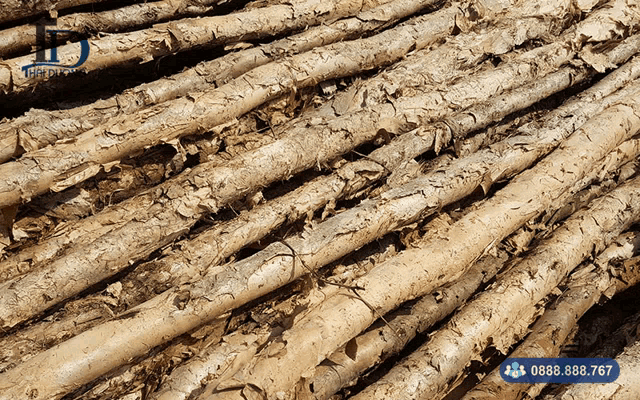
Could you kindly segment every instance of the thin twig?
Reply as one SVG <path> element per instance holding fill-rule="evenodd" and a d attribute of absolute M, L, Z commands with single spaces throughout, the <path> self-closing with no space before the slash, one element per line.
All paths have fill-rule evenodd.
<path fill-rule="evenodd" d="M 319 281 L 329 285 L 333 285 L 339 287 L 351 290 L 357 298 L 361 301 L 379 318 L 389 327 L 398 338 L 400 338 L 400 334 L 393 328 L 381 313 L 380 313 L 357 292 L 357 290 L 365 290 L 365 288 L 358 286 L 352 286 L 334 282 L 325 279 L 318 275 L 316 271 L 307 266 L 302 259 L 293 248 L 293 247 L 286 242 L 284 238 L 277 241 L 281 243 L 287 247 L 291 250 L 292 254 L 281 254 L 293 257 L 294 265 L 295 269 L 295 259 L 297 258 L 301 263 L 305 269 L 306 269 Z"/>

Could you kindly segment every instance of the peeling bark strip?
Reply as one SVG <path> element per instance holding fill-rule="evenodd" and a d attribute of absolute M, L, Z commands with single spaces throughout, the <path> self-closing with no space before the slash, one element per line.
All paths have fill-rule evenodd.
<path fill-rule="evenodd" d="M 115 34 L 102 38 L 88 40 L 91 54 L 81 68 L 88 72 L 126 63 L 150 61 L 156 57 L 172 54 L 200 47 L 271 36 L 344 17 L 356 15 L 362 10 L 364 2 L 360 0 L 337 0 L 333 1 L 311 0 L 299 0 L 286 4 L 280 4 L 227 15 L 196 18 L 187 18 L 157 25 L 148 29 L 126 33 Z M 28 55 L 3 61 L 0 65 L 0 91 L 9 92 L 19 92 L 34 87 L 37 83 L 47 79 L 47 76 L 37 78 L 26 76 L 21 67 L 33 64 L 33 55 Z M 61 65 L 74 65 L 78 60 L 78 56 L 81 52 L 80 43 L 72 43 L 58 47 L 58 56 Z"/>
<path fill-rule="evenodd" d="M 121 8 L 94 13 L 78 13 L 57 18 L 55 29 L 64 30 L 69 30 L 80 33 L 88 34 L 96 32 L 116 32 L 144 25 L 155 23 L 182 16 L 202 14 L 212 9 L 211 5 L 215 5 L 220 0 L 199 0 L 195 2 L 187 0 L 163 0 L 154 2 L 130 5 Z M 26 24 L 0 31 L 0 57 L 8 58 L 5 56 L 21 52 L 29 52 L 37 43 L 35 28 L 32 24 Z M 58 43 L 62 44 L 63 37 L 59 34 Z"/>
<path fill-rule="evenodd" d="M 312 85 L 319 81 L 349 75 L 396 61 L 404 56 L 411 49 L 424 47 L 437 38 L 448 34 L 458 21 L 442 20 L 431 14 L 417 18 L 397 27 L 368 38 L 350 42 L 342 42 L 257 68 L 222 87 L 162 104 L 129 116 L 116 117 L 104 126 L 97 127 L 77 137 L 73 143 L 60 144 L 34 152 L 15 162 L 0 165 L 0 175 L 11 177 L 0 182 L 0 207 L 13 205 L 49 190 L 60 190 L 95 175 L 102 167 L 143 148 L 165 141 L 170 141 L 185 135 L 197 133 L 228 121 L 251 110 L 264 102 L 296 88 Z M 608 16 L 607 34 L 615 35 L 620 25 L 636 24 L 640 18 L 640 14 L 629 11 L 621 21 Z M 372 109 L 370 113 L 380 113 L 391 119 L 395 117 L 388 115 L 389 103 Z M 574 41 L 580 42 L 591 36 L 580 26 Z M 453 6 L 451 12 L 458 15 L 461 11 Z M 411 106 L 418 114 L 421 109 Z M 535 10 L 537 4 L 528 4 Z M 398 104 L 406 102 L 402 97 Z"/>
<path fill-rule="evenodd" d="M 59 398 L 64 394 L 166 341 L 226 312 L 275 289 L 309 272 L 294 261 L 287 246 L 277 243 L 253 256 L 225 267 L 220 273 L 207 275 L 197 282 L 172 289 L 129 311 L 119 318 L 100 325 L 40 354 L 0 376 L 1 400 L 22 399 L 24 394 L 36 388 L 40 399 Z M 420 218 L 470 193 L 482 184 L 484 176 L 506 176 L 528 167 L 543 154 L 551 149 L 587 115 L 591 115 L 609 101 L 617 103 L 624 94 L 637 92 L 639 85 L 629 85 L 620 93 L 602 102 L 594 101 L 626 80 L 612 74 L 586 92 L 577 100 L 562 107 L 570 114 L 555 113 L 558 120 L 551 117 L 548 130 L 534 130 L 541 136 L 533 137 L 520 136 L 496 153 L 497 147 L 484 153 L 489 165 L 482 161 L 475 168 L 462 159 L 452 166 L 393 190 L 377 200 L 364 201 L 360 206 L 336 215 L 305 235 L 288 241 L 309 267 L 315 269 L 344 255 L 383 234 Z M 520 209 L 511 209 L 516 204 L 506 198 L 514 216 L 504 215 L 505 205 L 500 202 L 500 196 L 494 196 L 495 212 L 491 214 L 491 228 L 469 229 L 483 223 L 483 219 L 466 217 L 451 234 L 460 237 L 482 233 L 478 239 L 442 243 L 429 248 L 430 255 L 419 254 L 419 260 L 433 260 L 434 265 L 448 265 L 451 250 L 446 246 L 461 246 L 459 264 L 450 264 L 454 271 L 461 271 L 499 235 L 508 233 L 512 228 L 548 206 L 557 193 L 566 190 L 574 181 L 561 181 L 564 175 L 577 181 L 582 174 L 576 169 L 591 165 L 612 150 L 612 146 L 631 135 L 631 130 L 640 124 L 640 118 L 635 118 L 629 105 L 620 104 L 601 113 L 586 125 L 551 157 L 523 175 L 528 180 L 533 171 L 543 170 L 545 182 L 535 187 L 543 191 L 536 200 L 517 203 Z M 312 361 L 312 365 L 302 368 L 313 368 L 334 350 L 370 324 L 368 319 L 366 324 L 347 339 L 334 345 L 329 343 L 324 351 L 306 353 L 300 360 Z M 429 272 L 424 280 L 417 279 L 415 284 L 427 291 L 456 278 L 445 274 L 440 281 L 437 269 L 433 277 Z M 130 238 L 113 235 L 118 246 L 144 243 L 140 236 L 148 229 L 131 225 Z M 389 282 L 399 282 L 397 272 L 384 277 L 384 290 L 367 290 L 366 300 L 373 294 L 386 295 Z M 526 181 L 513 190 L 520 196 L 531 195 L 530 182 Z M 292 386 L 301 374 L 293 369 L 286 378 Z M 91 254 L 91 248 L 103 246 L 99 243 L 86 250 L 92 266 L 99 258 Z M 13 307 L 14 296 L 9 296 L 0 308 Z M 158 217 L 170 227 L 176 218 Z M 317 149 L 317 145 L 303 144 L 300 149 Z M 318 361 L 308 360 L 308 354 L 318 354 Z M 284 371 L 298 364 L 297 360 L 279 371 Z M 408 296 L 413 295 L 404 287 L 397 287 Z M 69 281 L 77 280 L 79 275 L 72 272 Z M 367 307 L 363 315 L 375 318 Z M 401 263 L 392 265 L 395 271 L 402 268 Z M 595 141 L 585 143 L 584 138 L 588 135 Z M 31 294 L 20 291 L 19 297 Z M 475 246 L 465 251 L 470 242 Z M 36 304 L 43 299 L 36 295 Z M 356 308 L 363 305 L 357 300 Z M 532 153 L 534 158 L 524 156 Z"/>
<path fill-rule="evenodd" d="M 35 2 L 31 2 L 23 0 L 4 0 L 0 12 L 0 23 L 11 21 L 26 17 L 40 14 L 44 14 L 52 10 L 60 10 L 87 4 L 99 3 L 107 0 L 40 0 Z"/>
<path fill-rule="evenodd" d="M 110 98 L 87 105 L 60 111 L 31 110 L 24 115 L 4 124 L 0 125 L 0 164 L 25 151 L 34 151 L 57 141 L 73 137 L 96 126 L 121 113 L 131 114 L 148 106 L 164 102 L 193 92 L 205 90 L 215 84 L 219 86 L 259 66 L 266 64 L 283 55 L 288 56 L 304 52 L 342 40 L 351 39 L 365 32 L 374 30 L 399 19 L 409 16 L 433 4 L 435 0 L 397 0 L 362 12 L 355 17 L 312 27 L 298 34 L 253 48 L 228 54 L 218 59 L 201 63 L 197 66 L 169 77 L 140 85 Z"/>

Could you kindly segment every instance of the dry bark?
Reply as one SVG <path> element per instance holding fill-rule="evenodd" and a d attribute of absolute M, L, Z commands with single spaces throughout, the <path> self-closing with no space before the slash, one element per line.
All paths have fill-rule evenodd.
<path fill-rule="evenodd" d="M 311 116 L 339 116 L 358 109 L 364 104 L 368 107 L 388 101 L 389 97 L 413 96 L 425 83 L 441 85 L 442 90 L 446 91 L 450 82 L 455 80 L 458 70 L 469 71 L 477 70 L 478 58 L 494 57 L 505 63 L 513 62 L 517 55 L 507 54 L 512 49 L 532 39 L 544 39 L 558 35 L 562 28 L 562 18 L 567 17 L 567 13 L 560 13 L 557 20 L 546 17 L 543 23 L 516 17 L 509 19 L 500 18 L 491 28 L 483 30 L 475 28 L 476 32 L 464 33 L 447 39 L 446 43 L 430 51 L 422 65 L 402 64 L 395 66 L 373 78 L 354 83 L 349 89 L 336 95 L 335 99 L 322 105 Z M 611 12 L 605 9 L 591 13 L 586 19 L 566 30 L 554 42 L 555 46 L 567 42 L 574 42 L 575 50 L 581 47 L 580 38 L 604 38 L 601 34 L 609 29 L 611 35 L 616 28 L 611 23 Z M 599 50 L 592 54 L 589 43 L 583 51 L 582 57 L 601 73 L 613 66 Z M 540 47 L 540 54 L 544 54 L 542 48 L 552 49 L 550 45 Z M 405 74 L 400 74 L 395 71 L 400 68 L 405 69 Z M 615 35 L 619 35 L 625 36 L 622 31 L 616 31 Z M 506 30 L 501 33 L 498 29 Z"/>
<path fill-rule="evenodd" d="M 157 388 L 160 381 L 174 367 L 207 350 L 223 341 L 229 342 L 230 346 L 226 349 L 243 349 L 242 340 L 246 341 L 245 350 L 250 350 L 252 346 L 265 340 L 268 335 L 269 328 L 255 325 L 242 325 L 235 331 L 249 333 L 240 337 L 226 332 L 233 318 L 227 313 L 219 318 L 173 340 L 164 346 L 152 350 L 143 357 L 134 358 L 119 368 L 104 375 L 90 387 L 86 386 L 65 397 L 70 400 L 99 400 L 116 399 L 141 400 L 147 398 L 149 393 Z M 278 332 L 274 329 L 274 335 Z"/>
<path fill-rule="evenodd" d="M 264 120 L 266 115 L 271 117 L 271 124 L 276 124 L 289 118 L 293 118 L 297 113 L 294 106 L 298 103 L 282 98 L 269 103 L 231 123 L 217 128 L 212 132 L 202 136 L 187 137 L 170 145 L 157 146 L 145 151 L 142 155 L 126 159 L 108 173 L 102 173 L 93 178 L 61 192 L 46 193 L 23 206 L 13 225 L 14 239 L 22 242 L 21 251 L 33 252 L 29 244 L 37 243 L 41 244 L 61 226 L 69 222 L 90 216 L 141 193 L 145 190 L 161 183 L 181 172 L 187 167 L 186 163 L 198 158 L 201 163 L 208 162 L 212 168 L 225 163 L 234 156 L 273 142 L 279 138 L 278 132 L 258 132 L 257 124 Z M 0 268 L 0 281 L 28 271 L 25 269 L 12 271 Z M 21 243 L 14 243 L 14 248 Z"/>
<path fill-rule="evenodd" d="M 215 60 L 205 62 L 170 77 L 143 84 L 105 100 L 67 110 L 59 111 L 31 110 L 24 115 L 0 126 L 0 162 L 4 162 L 27 151 L 33 151 L 59 140 L 73 137 L 102 123 L 120 113 L 131 114 L 145 107 L 186 95 L 191 92 L 204 90 L 215 84 L 219 86 L 257 67 L 268 63 L 281 56 L 296 54 L 342 40 L 352 38 L 366 31 L 370 31 L 412 14 L 433 3 L 433 0 L 412 0 L 401 4 L 397 1 L 384 4 L 372 9 L 363 11 L 355 17 L 313 27 L 295 35 L 253 48 L 231 53 Z"/>
<path fill-rule="evenodd" d="M 287 220 L 289 214 L 295 219 L 326 204 L 342 195 L 355 192 L 374 180 L 380 179 L 389 170 L 431 148 L 438 149 L 451 138 L 451 129 L 458 138 L 485 126 L 496 119 L 500 119 L 514 111 L 528 107 L 535 102 L 567 87 L 573 82 L 580 82 L 586 75 L 586 70 L 576 73 L 570 68 L 565 68 L 531 84 L 507 93 L 496 102 L 481 103 L 453 116 L 447 120 L 446 125 L 419 131 L 406 137 L 394 146 L 382 148 L 370 159 L 353 164 L 334 175 L 316 180 L 309 188 L 291 194 L 274 208 L 264 206 L 257 212 L 214 230 L 202 240 L 196 240 L 197 245 L 192 247 L 202 254 L 210 253 L 202 262 L 187 268 L 178 267 L 193 264 L 193 251 L 186 251 L 187 259 L 182 258 L 179 262 L 167 262 L 172 270 L 182 270 L 183 275 L 191 277 L 197 276 L 203 265 L 208 265 L 213 261 L 220 261 L 248 243 L 258 239 Z M 62 264 L 54 263 L 41 273 L 47 275 L 69 261 L 61 260 Z M 4 285 L 10 285 L 17 289 L 21 287 L 20 278 Z M 220 236 L 223 232 L 234 233 L 235 237 L 240 239 L 240 243 L 232 241 L 230 234 Z M 219 238 L 224 238 L 225 245 L 230 251 L 221 251 Z M 4 276 L 14 275 L 18 271 L 4 269 Z M 517 65 L 502 69 L 509 72 L 519 70 Z M 477 91 L 478 87 L 463 82 L 464 86 Z M 95 265 L 91 269 L 91 275 L 97 277 Z M 112 274 L 116 267 L 112 264 L 107 268 Z M 41 274 L 35 273 L 33 278 L 40 282 L 42 278 L 35 278 Z M 313 199 L 312 201 L 300 202 L 302 198 Z M 162 271 L 160 276 L 167 277 L 166 272 Z M 52 286 L 57 286 L 50 277 Z M 31 281 L 32 278 L 26 278 L 22 281 Z M 211 258 L 211 252 L 218 252 Z M 228 225 L 233 225 L 235 229 L 230 229 Z M 64 297 L 62 290 L 57 292 Z M 344 177 L 351 177 L 351 182 Z M 79 271 L 74 270 L 76 277 Z M 41 282 L 37 285 L 44 288 Z M 236 232 L 240 228 L 240 235 Z"/>
<path fill-rule="evenodd" d="M 338 0 L 330 2 L 324 2 L 317 0 L 300 0 L 288 4 L 284 3 L 227 15 L 196 18 L 187 18 L 156 25 L 148 29 L 126 33 L 114 34 L 101 38 L 88 39 L 90 55 L 81 67 L 86 72 L 97 70 L 121 64 L 150 61 L 156 57 L 163 56 L 205 46 L 219 45 L 241 40 L 255 39 L 271 36 L 357 14 L 361 11 L 365 2 L 361 0 Z M 24 66 L 33 64 L 33 57 L 29 55 L 2 61 L 0 65 L 0 91 L 9 92 L 20 92 L 34 87 L 37 83 L 47 80 L 49 76 L 31 77 L 20 69 Z M 75 65 L 81 52 L 81 43 L 71 43 L 58 47 L 58 55 L 61 65 Z"/>
<path fill-rule="evenodd" d="M 610 298 L 616 293 L 624 290 L 640 282 L 640 275 L 636 269 L 634 274 L 625 273 L 625 281 L 615 279 L 621 271 L 616 274 L 614 265 L 610 267 L 610 262 L 623 260 L 633 257 L 635 249 L 628 240 L 628 234 L 623 234 L 597 257 L 595 265 L 591 264 L 582 267 L 571 274 L 566 291 L 562 295 L 532 328 L 532 332 L 528 336 L 525 341 L 509 354 L 510 358 L 547 358 L 558 357 L 563 344 L 577 324 L 583 314 L 599 301 L 603 294 Z M 531 385 L 527 384 L 511 385 L 505 383 L 501 376 L 499 368 L 494 370 L 462 398 L 462 400 L 503 398 L 520 399 L 526 393 L 529 398 L 536 398 L 545 384 Z M 620 246 L 625 242 L 628 246 Z"/>
<path fill-rule="evenodd" d="M 640 178 L 635 178 L 592 204 L 589 208 L 575 214 L 535 249 L 532 255 L 506 274 L 491 288 L 480 295 L 453 317 L 444 329 L 439 330 L 428 342 L 397 365 L 382 379 L 368 387 L 355 398 L 359 399 L 435 397 L 441 395 L 449 382 L 464 370 L 468 363 L 490 344 L 503 352 L 518 339 L 503 334 L 513 324 L 517 324 L 520 316 L 550 293 L 566 276 L 577 265 L 590 255 L 593 249 L 603 249 L 622 231 L 640 216 Z"/>
<path fill-rule="evenodd" d="M 96 213 L 109 206 L 120 202 L 132 197 L 146 189 L 150 188 L 181 172 L 185 169 L 186 154 L 192 155 L 194 149 L 185 150 L 182 146 L 178 147 L 180 151 L 176 152 L 169 146 L 151 149 L 140 157 L 123 162 L 107 174 L 99 175 L 93 180 L 86 181 L 79 185 L 59 193 L 49 193 L 38 198 L 24 206 L 13 225 L 14 232 L 20 230 L 23 242 L 36 242 L 54 231 L 59 224 L 84 218 Z M 198 146 L 202 151 L 203 155 L 214 153 L 219 148 L 220 140 L 216 138 L 209 142 L 209 146 Z M 8 276 L 4 275 L 7 271 L 0 271 L 0 281 L 7 280 Z"/>
<path fill-rule="evenodd" d="M 92 129 L 76 137 L 74 143 L 63 143 L 31 153 L 14 162 L 0 165 L 0 174 L 12 177 L 0 184 L 0 207 L 18 203 L 51 189 L 59 190 L 96 174 L 103 165 L 108 165 L 127 155 L 163 141 L 170 141 L 185 135 L 197 133 L 228 121 L 245 113 L 273 97 L 281 95 L 297 88 L 313 85 L 317 82 L 351 74 L 398 60 L 411 49 L 424 47 L 440 36 L 447 35 L 460 21 L 454 17 L 462 12 L 456 6 L 446 9 L 452 16 L 444 19 L 437 13 L 416 18 L 400 26 L 368 38 L 350 42 L 339 43 L 256 68 L 222 87 L 162 104 L 132 115 L 116 117 L 106 124 Z M 615 27 L 635 22 L 640 16 L 630 12 L 623 20 L 609 19 L 607 26 Z M 586 23 L 586 31 L 583 26 L 576 32 L 574 40 L 584 41 L 587 33 L 591 31 Z M 539 21 L 539 18 L 531 17 L 530 21 Z M 376 107 L 370 112 L 378 112 Z"/>
<path fill-rule="evenodd" d="M 332 175 L 320 177 L 281 197 L 257 206 L 249 211 L 244 211 L 236 218 L 228 222 L 221 223 L 201 233 L 192 240 L 181 242 L 179 250 L 159 260 L 143 264 L 120 282 L 125 290 L 114 299 L 100 294 L 88 297 L 86 301 L 92 304 L 123 304 L 130 308 L 151 297 L 158 292 L 189 281 L 195 281 L 210 268 L 218 264 L 245 246 L 262 238 L 287 221 L 294 221 L 338 198 L 346 196 L 385 176 L 388 170 L 395 169 L 402 161 L 417 156 L 421 149 L 429 149 L 434 141 L 432 130 L 419 129 L 404 135 L 369 155 L 368 159 L 343 165 Z M 0 352 L 3 364 L 14 365 L 16 361 L 50 346 L 52 335 L 45 332 L 61 332 L 66 338 L 75 335 L 102 321 L 110 319 L 112 315 L 104 309 L 86 310 L 82 307 L 71 307 L 63 315 L 59 315 L 52 321 L 43 321 L 4 340 Z M 89 315 L 90 324 L 78 323 L 75 327 L 73 321 L 82 319 Z M 14 274 L 18 272 L 5 270 L 4 274 Z M 14 350 L 19 344 L 20 350 L 18 355 Z"/>
<path fill-rule="evenodd" d="M 300 263 L 294 263 L 288 246 L 276 243 L 258 254 L 226 267 L 218 274 L 206 276 L 198 282 L 172 289 L 131 310 L 119 318 L 91 329 L 39 355 L 0 376 L 0 385 L 6 388 L 4 398 L 20 397 L 25 390 L 29 391 L 37 386 L 40 398 L 55 398 L 117 366 L 133 355 L 145 353 L 149 348 L 196 326 L 203 322 L 274 289 L 308 272 Z M 339 214 L 326 222 L 319 228 L 288 242 L 309 267 L 314 269 L 353 250 L 345 243 L 366 243 L 376 238 L 384 228 L 391 230 L 395 226 L 401 226 L 429 211 L 433 212 L 448 201 L 449 196 L 459 198 L 478 186 L 483 179 L 467 180 L 458 176 L 461 171 L 437 171 L 441 174 L 454 173 L 436 186 L 422 182 L 419 186 L 409 185 L 382 198 L 377 208 L 374 202 L 363 202 L 361 206 Z M 476 257 L 494 240 L 494 235 L 508 231 L 522 220 L 528 221 L 535 211 L 524 212 L 533 207 L 536 212 L 547 207 L 552 198 L 551 194 L 578 179 L 582 174 L 580 170 L 612 150 L 610 146 L 627 138 L 640 123 L 633 114 L 633 99 L 612 107 L 592 120 L 568 141 L 556 154 L 521 176 L 520 182 L 539 169 L 545 169 L 542 199 L 518 203 L 521 209 L 512 211 L 520 217 L 509 220 L 504 216 L 504 204 L 498 204 L 500 222 L 478 230 L 459 228 L 468 234 L 482 230 L 483 240 L 473 240 L 474 247 L 467 252 L 453 268 L 460 270 Z M 439 256 L 446 257 L 448 253 L 447 247 L 454 245 L 468 247 L 469 241 L 447 242 L 433 248 Z M 612 87 L 612 80 L 602 81 L 588 94 L 597 98 L 603 87 Z M 53 377 L 42 373 L 43 362 L 52 371 L 66 370 L 66 375 Z M 588 113 L 601 104 L 595 104 L 589 111 L 589 102 L 574 110 L 580 119 L 580 111 Z M 529 195 L 529 181 L 516 188 L 518 195 Z M 461 193 L 441 188 L 462 183 L 465 190 Z M 481 224 L 483 221 L 466 216 L 463 224 Z M 525 146 L 529 150 L 545 147 L 538 137 L 534 145 Z M 526 168 L 528 160 L 508 159 Z M 431 257 L 421 257 L 422 260 L 433 260 L 438 265 L 448 265 Z M 78 344 L 84 348 L 82 355 L 73 350 Z M 12 376 L 21 376 L 19 387 L 15 385 Z M 428 284 L 422 281 L 424 288 L 439 282 L 435 278 Z M 342 343 L 321 355 L 319 362 Z M 426 198 L 425 188 L 431 188 L 434 193 Z M 398 281 L 395 272 L 393 279 L 385 278 L 385 283 Z M 638 88 L 631 85 L 624 90 L 632 92 Z M 587 133 L 594 142 L 583 142 Z M 137 240 L 144 229 L 136 229 Z M 547 174 L 559 174 L 556 181 Z M 95 356 L 102 361 L 97 364 L 92 362 Z M 55 359 L 63 363 L 58 367 L 54 365 Z M 120 246 L 128 241 L 118 240 Z M 442 284 L 456 277 L 451 276 Z M 367 296 L 377 293 L 374 289 Z M 446 194 L 448 198 L 437 198 Z M 173 323 L 166 323 L 168 317 Z M 59 359 L 57 354 L 65 354 Z M 626 124 L 619 123 L 626 119 Z"/>
<path fill-rule="evenodd" d="M 556 222 L 564 219 L 587 204 L 595 198 L 600 196 L 614 186 L 615 182 L 611 180 L 606 181 L 606 175 L 611 175 L 619 172 L 619 181 L 624 181 L 636 172 L 634 167 L 628 164 L 638 159 L 640 152 L 640 139 L 634 139 L 626 141 L 622 144 L 597 165 L 592 173 L 597 180 L 604 183 L 600 185 L 592 187 L 588 187 L 593 182 L 580 182 L 566 194 L 571 197 L 562 207 L 553 209 L 548 215 L 547 223 L 552 225 Z M 631 167 L 628 173 L 619 169 L 627 167 Z"/>
<path fill-rule="evenodd" d="M 121 8 L 99 12 L 70 14 L 56 19 L 56 30 L 68 30 L 83 34 L 89 34 L 97 32 L 116 32 L 131 29 L 139 26 L 152 24 L 178 17 L 199 15 L 211 10 L 213 5 L 217 4 L 220 0 L 199 0 L 195 1 L 175 0 L 163 0 L 154 2 L 129 5 Z M 10 54 L 29 52 L 37 43 L 35 26 L 28 24 L 10 28 L 0 31 L 0 56 L 6 59 Z M 57 37 L 59 46 L 68 38 L 60 33 Z"/>
<path fill-rule="evenodd" d="M 388 119 L 395 119 L 398 124 L 406 124 L 403 119 L 414 119 L 423 113 L 427 115 L 442 113 L 451 102 L 460 105 L 479 99 L 481 88 L 485 88 L 483 95 L 487 97 L 504 88 L 503 79 L 520 79 L 523 71 L 508 65 L 496 70 L 494 74 L 486 74 L 477 79 L 473 77 L 457 82 L 449 93 L 436 92 L 416 97 L 399 99 L 395 105 L 386 104 L 377 108 L 375 113 L 365 111 L 337 119 L 303 122 L 279 141 L 241 156 L 222 167 L 207 170 L 208 164 L 202 164 L 178 181 L 163 186 L 167 192 L 166 199 L 162 199 L 161 188 L 155 189 L 152 195 L 141 196 L 144 204 L 156 197 L 156 208 L 129 214 L 137 220 L 124 223 L 130 227 L 117 226 L 106 235 L 86 247 L 92 248 L 93 255 L 89 256 L 86 248 L 77 243 L 74 251 L 55 261 L 45 269 L 4 284 L 12 285 L 17 293 L 38 280 L 41 294 L 47 290 L 38 276 L 48 276 L 45 280 L 55 286 L 58 279 L 70 283 L 64 275 L 71 272 L 76 278 L 81 271 L 70 265 L 91 265 L 91 272 L 87 272 L 89 280 L 81 283 L 77 280 L 65 289 L 59 288 L 57 298 L 51 298 L 49 302 L 39 302 L 38 310 L 26 311 L 27 300 L 13 310 L 23 308 L 12 322 L 4 321 L 10 326 L 34 313 L 43 310 L 69 295 L 85 288 L 88 282 L 96 282 L 103 277 L 109 276 L 125 266 L 127 261 L 143 258 L 153 250 L 169 242 L 191 226 L 207 211 L 213 211 L 264 185 L 333 158 L 376 136 L 380 126 L 386 125 L 388 130 L 396 130 L 389 126 Z M 567 50 L 562 46 L 551 57 L 552 61 L 565 59 Z M 102 259 L 106 276 L 101 274 L 95 263 L 95 259 Z M 329 153 L 321 154 L 322 159 L 318 159 L 317 150 L 325 146 L 318 143 L 326 143 Z M 123 247 L 123 243 L 127 243 L 127 254 L 114 252 L 114 248 Z M 153 235 L 142 245 L 141 230 Z M 525 74 L 525 79 L 531 77 L 532 66 L 529 61 Z M 289 154 L 298 154 L 296 165 L 291 165 Z M 539 59 L 535 66 L 545 65 L 546 59 Z M 337 134 L 340 130 L 346 134 L 338 140 Z M 424 104 L 436 105 L 425 110 Z M 154 229 L 140 229 L 143 224 Z M 108 251 L 108 257 L 97 256 Z M 15 312 L 6 310 L 5 317 Z M 469 93 L 475 94 L 471 99 L 466 99 Z M 29 290 L 34 297 L 38 292 Z M 306 123 L 315 125 L 312 130 Z M 48 275 L 50 271 L 55 271 L 55 275 Z M 270 163 L 274 168 L 265 168 Z M 121 235 L 130 235 L 130 240 Z"/>
<path fill-rule="evenodd" d="M 333 244 L 335 240 L 335 237 L 331 243 Z M 303 254 L 307 253 L 305 252 L 306 253 L 301 253 Z M 340 225 L 343 226 L 345 225 Z M 536 202 L 535 204 L 537 204 Z M 307 261 L 309 261 L 308 259 Z M 405 199 L 406 199 L 406 198 L 405 197 Z M 374 216 L 374 218 L 375 218 L 375 217 Z M 339 245 L 339 244 L 338 243 L 338 245 Z M 313 264 L 312 263 L 312 265 L 313 265 Z"/>
<path fill-rule="evenodd" d="M 49 0 L 39 1 L 35 3 L 30 3 L 20 0 L 4 0 L 2 9 L 0 11 L 0 23 L 11 21 L 30 16 L 46 13 L 55 10 L 55 11 L 87 4 L 101 3 L 106 0 Z"/>
<path fill-rule="evenodd" d="M 582 77 L 573 75 L 573 68 L 568 68 L 549 75 L 488 102 L 475 105 L 448 118 L 448 124 L 418 129 L 395 138 L 391 143 L 369 154 L 365 159 L 343 165 L 333 174 L 321 177 L 283 196 L 244 212 L 235 219 L 218 225 L 201 233 L 193 239 L 182 243 L 179 250 L 162 259 L 143 264 L 134 273 L 120 281 L 126 291 L 118 295 L 117 302 L 131 307 L 141 303 L 160 291 L 188 282 L 196 281 L 207 271 L 248 244 L 259 240 L 285 222 L 294 221 L 336 200 L 353 195 L 429 149 L 437 149 L 452 137 L 449 126 L 456 126 L 456 134 L 460 137 L 485 125 L 493 119 L 498 119 L 518 109 L 524 108 L 556 91 L 562 90 L 568 85 L 578 83 Z M 3 361 L 12 364 L 16 356 L 12 349 L 17 342 L 21 347 L 20 357 L 24 360 L 29 353 L 35 353 L 43 347 L 41 331 L 54 332 L 57 325 L 66 336 L 77 334 L 87 329 L 87 324 L 79 324 L 75 330 L 69 322 L 80 317 L 75 313 L 85 313 L 82 308 L 76 308 L 52 321 L 41 322 L 29 330 L 35 332 L 28 335 L 16 334 L 15 340 L 7 339 L 1 348 L 0 353 L 5 355 Z M 93 310 L 91 322 L 94 325 L 111 316 L 102 310 Z M 105 301 L 104 294 L 88 297 L 87 302 L 99 304 Z M 3 275 L 8 278 L 19 271 L 4 270 Z M 468 121 L 470 114 L 475 116 L 473 125 Z"/>
<path fill-rule="evenodd" d="M 2 270 L 7 271 L 26 272 L 34 266 L 42 263 L 60 253 L 63 248 L 70 243 L 86 243 L 96 239 L 108 231 L 129 221 L 139 207 L 147 208 L 149 199 L 144 199 L 145 195 L 142 195 L 137 198 L 131 200 L 120 206 L 111 207 L 103 212 L 100 217 L 109 224 L 99 221 L 95 224 L 92 218 L 76 224 L 72 224 L 67 228 L 62 228 L 58 234 L 44 242 L 30 248 L 26 249 L 11 259 L 4 262 Z M 207 168 L 212 168 L 217 163 L 209 163 Z M 165 185 L 162 190 L 167 190 L 169 185 Z"/>
<path fill-rule="evenodd" d="M 47 251 L 48 249 L 42 246 L 37 246 L 36 251 L 32 256 L 41 256 L 48 254 L 54 254 L 57 250 L 56 246 L 52 249 L 56 251 Z M 70 225 L 76 229 L 69 230 L 71 234 L 70 239 L 73 240 L 75 239 L 74 234 L 78 234 L 79 237 L 85 237 L 87 232 L 86 229 L 78 229 L 76 225 Z M 617 71 L 616 75 L 624 75 L 625 72 L 632 73 L 628 76 L 633 76 L 634 70 L 632 62 L 630 64 L 621 69 L 622 70 Z M 24 264 L 22 262 L 25 258 L 20 259 L 15 264 L 7 263 L 12 266 L 8 268 L 20 271 L 18 270 L 24 269 L 20 266 Z M 107 220 L 114 225 L 117 220 L 118 221 L 116 213 L 114 218 L 114 213 L 108 213 L 107 216 L 108 216 Z M 476 90 L 478 87 L 472 84 L 468 85 L 462 84 L 458 87 L 463 88 L 467 88 L 467 90 Z M 148 205 L 148 202 L 153 200 L 147 196 L 141 196 L 141 203 Z M 96 221 L 96 225 L 101 227 L 102 230 L 108 230 L 110 226 L 104 226 Z M 25 252 L 19 255 L 22 257 L 29 257 L 29 252 Z M 66 236 L 61 234 L 57 237 L 69 240 Z M 165 190 L 168 190 L 170 186 L 167 185 Z M 117 208 L 117 210 L 124 211 L 122 208 Z M 537 153 L 533 153 L 529 152 L 529 154 L 539 154 Z M 450 97 L 452 101 L 455 97 Z M 575 122 L 571 121 L 570 124 Z M 116 224 L 116 229 L 118 226 Z M 586 114 L 582 114 L 583 116 Z"/>

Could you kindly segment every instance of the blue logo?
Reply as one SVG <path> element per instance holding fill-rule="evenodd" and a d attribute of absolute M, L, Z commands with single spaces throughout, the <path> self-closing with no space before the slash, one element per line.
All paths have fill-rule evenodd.
<path fill-rule="evenodd" d="M 526 373 L 524 366 L 519 364 L 518 362 L 514 362 L 506 365 L 504 374 L 514 379 L 517 379 L 527 374 Z"/>
<path fill-rule="evenodd" d="M 46 29 L 47 26 L 56 26 L 56 20 L 41 20 L 36 25 L 36 39 L 37 47 L 35 63 L 20 68 L 25 72 L 25 77 L 53 76 L 64 75 L 77 71 L 86 61 L 89 57 L 90 51 L 89 42 L 85 39 L 80 41 L 80 45 L 81 49 L 78 61 L 74 64 L 70 65 L 62 65 L 58 59 L 57 46 L 58 34 L 77 34 L 77 32 L 66 30 Z M 49 38 L 50 50 L 50 55 L 49 59 L 46 58 L 47 44 L 47 33 Z"/>

